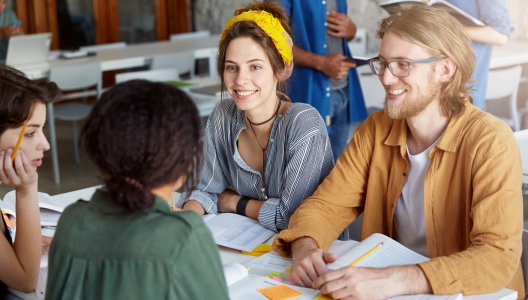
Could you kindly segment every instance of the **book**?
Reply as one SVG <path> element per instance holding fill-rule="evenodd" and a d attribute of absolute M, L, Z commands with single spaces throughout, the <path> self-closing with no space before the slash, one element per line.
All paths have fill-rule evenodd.
<path fill-rule="evenodd" d="M 45 299 L 45 295 L 48 276 L 48 253 L 42 253 L 40 264 L 40 267 L 38 280 L 34 295 L 29 294 L 21 292 L 10 287 L 8 287 L 9 292 L 15 295 L 17 299 L 32 300 L 39 299 Z"/>
<path fill-rule="evenodd" d="M 352 57 L 356 64 L 356 68 L 361 66 L 363 65 L 367 65 L 369 64 L 369 60 L 370 58 L 368 57 L 356 55 L 355 55 Z"/>
<path fill-rule="evenodd" d="M 414 265 L 430 259 L 411 250 L 394 240 L 382 234 L 375 233 L 362 242 L 352 241 L 342 241 L 336 240 L 329 248 L 329 252 L 337 254 L 338 258 L 335 262 L 327 265 L 329 270 L 336 270 L 350 265 L 361 257 L 364 257 L 354 266 L 361 267 L 382 268 L 396 266 Z M 254 268 L 290 273 L 293 264 L 292 260 L 281 256 L 273 250 L 263 255 L 254 259 L 247 264 L 249 267 Z M 450 295 L 409 295 L 394 297 L 389 299 L 398 300 L 408 299 L 415 300 L 423 300 L 427 299 L 436 300 L 458 300 L 464 298 L 461 293 Z M 373 252 L 371 250 L 381 243 L 384 245 Z M 363 255 L 369 252 L 372 253 L 367 256 Z"/>
<path fill-rule="evenodd" d="M 38 192 L 38 195 L 40 211 L 41 226 L 56 226 L 58 222 L 59 218 L 65 207 L 64 205 L 50 196 L 49 194 Z M 14 190 L 7 193 L 4 197 L 3 201 L 0 201 L 0 206 L 8 215 L 12 215 L 16 217 L 16 194 Z"/>
<path fill-rule="evenodd" d="M 418 0 L 393 0 L 385 2 L 378 4 L 383 8 L 390 14 L 391 14 L 403 7 L 408 7 L 418 5 L 428 5 L 436 7 L 445 11 L 449 13 L 465 26 L 486 26 L 483 22 L 470 15 L 464 11 L 452 4 L 446 1 L 442 0 L 432 0 L 428 1 Z"/>
<path fill-rule="evenodd" d="M 282 282 L 261 276 L 250 274 L 246 267 L 239 263 L 231 263 L 223 266 L 226 283 L 229 293 L 229 298 L 232 300 L 245 300 L 249 299 L 260 300 L 266 300 L 270 299 L 265 294 L 265 290 L 270 288 L 275 289 L 282 289 L 281 292 L 288 291 L 296 294 L 295 299 L 298 300 L 311 300 L 321 294 L 318 290 L 290 285 Z M 284 300 L 289 298 L 280 298 Z"/>
<path fill-rule="evenodd" d="M 184 90 L 188 90 L 192 88 L 198 87 L 199 85 L 195 83 L 182 81 L 165 81 L 164 83 L 178 88 Z"/>
<path fill-rule="evenodd" d="M 275 233 L 261 225 L 257 220 L 231 213 L 222 213 L 217 215 L 213 214 L 207 214 L 202 217 L 205 224 L 210 230 L 212 234 L 216 244 L 230 248 L 251 252 L 259 245 L 274 235 Z"/>

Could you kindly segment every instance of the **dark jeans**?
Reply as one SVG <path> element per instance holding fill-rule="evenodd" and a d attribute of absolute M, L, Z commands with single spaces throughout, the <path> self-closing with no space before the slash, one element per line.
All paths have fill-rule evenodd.
<path fill-rule="evenodd" d="M 331 106 L 330 110 L 331 126 L 329 133 L 330 142 L 335 162 L 341 154 L 348 143 L 349 129 L 348 115 L 349 95 L 348 86 L 344 87 L 345 88 L 330 91 L 330 96 Z"/>

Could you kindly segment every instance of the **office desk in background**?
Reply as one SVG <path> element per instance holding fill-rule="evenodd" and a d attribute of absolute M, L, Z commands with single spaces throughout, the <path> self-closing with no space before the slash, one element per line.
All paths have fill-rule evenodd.
<path fill-rule="evenodd" d="M 494 46 L 490 63 L 490 69 L 505 67 L 528 63 L 528 41 L 523 41 L 509 40 L 505 45 L 501 46 Z"/>
<path fill-rule="evenodd" d="M 219 41 L 220 35 L 214 35 L 209 37 L 203 38 L 172 42 L 168 41 L 162 41 L 145 43 L 130 45 L 123 48 L 107 49 L 97 51 L 97 55 L 80 58 L 70 59 L 58 59 L 50 60 L 46 63 L 20 65 L 14 66 L 33 78 L 47 77 L 51 67 L 59 66 L 72 65 L 96 61 L 100 61 L 102 71 L 107 71 L 146 66 L 149 65 L 153 55 L 158 54 L 174 53 L 183 52 L 191 50 L 195 50 L 196 59 L 203 58 L 209 58 L 210 52 L 204 50 L 217 47 Z"/>
<path fill-rule="evenodd" d="M 58 201 L 66 205 L 73 203 L 80 199 L 89 200 L 95 191 L 100 186 L 96 186 L 53 196 Z M 243 254 L 240 251 L 219 246 L 219 251 L 222 264 L 232 263 L 237 262 L 242 264 L 246 264 L 256 257 Z M 517 292 L 509 289 L 503 289 L 496 293 L 463 297 L 467 300 L 512 300 L 517 299 Z M 29 293 L 23 293 L 11 290 L 15 295 L 25 300 L 39 300 L 35 292 Z M 180 194 L 176 192 L 174 194 L 175 201 L 179 201 Z M 273 236 L 266 243 L 271 244 L 274 238 Z"/>

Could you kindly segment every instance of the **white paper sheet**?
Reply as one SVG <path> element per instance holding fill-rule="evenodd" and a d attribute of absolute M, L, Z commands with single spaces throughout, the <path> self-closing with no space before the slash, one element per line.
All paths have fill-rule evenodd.
<path fill-rule="evenodd" d="M 229 213 L 223 213 L 213 217 L 210 215 L 206 215 L 203 219 L 206 225 L 211 231 L 216 244 L 226 247 L 250 252 L 262 243 L 274 235 L 274 232 L 265 228 L 257 221 L 247 217 Z"/>

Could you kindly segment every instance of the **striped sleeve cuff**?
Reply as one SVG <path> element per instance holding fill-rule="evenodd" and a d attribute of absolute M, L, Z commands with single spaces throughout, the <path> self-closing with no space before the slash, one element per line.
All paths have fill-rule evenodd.
<path fill-rule="evenodd" d="M 182 195 L 176 205 L 177 207 L 182 208 L 185 202 L 189 200 L 194 200 L 200 203 L 204 209 L 206 213 L 211 214 L 217 214 L 217 200 L 218 202 L 217 194 L 212 194 L 197 190 L 195 190 L 189 195 L 188 193 L 182 194 Z"/>
<path fill-rule="evenodd" d="M 279 198 L 270 198 L 264 202 L 259 212 L 258 220 L 264 227 L 278 233 L 277 222 L 277 207 L 280 203 L 281 199 Z"/>

